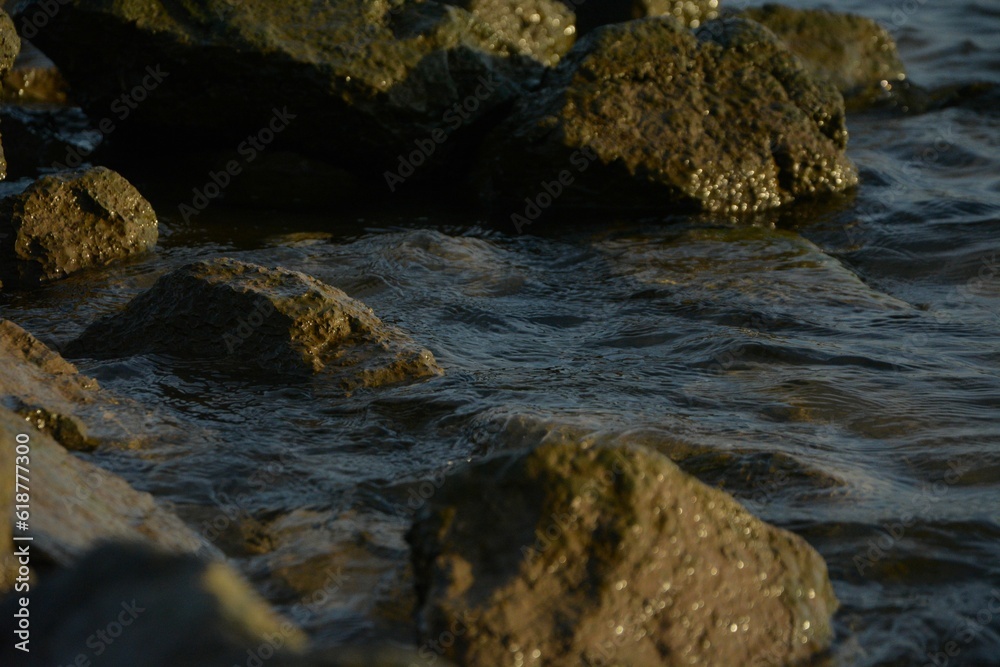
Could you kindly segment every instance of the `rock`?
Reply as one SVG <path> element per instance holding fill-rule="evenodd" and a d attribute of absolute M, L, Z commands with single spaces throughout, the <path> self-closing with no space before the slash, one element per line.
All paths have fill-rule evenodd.
<path fill-rule="evenodd" d="M 381 322 L 368 307 L 337 289 L 304 274 L 280 268 L 271 269 L 226 258 L 187 265 L 163 277 L 148 291 L 132 300 L 122 312 L 96 322 L 66 348 L 67 355 L 109 358 L 139 354 L 157 353 L 257 367 L 266 372 L 293 376 L 323 373 L 336 378 L 347 392 L 359 387 L 372 387 L 437 375 L 442 372 L 430 352 L 415 345 L 404 333 Z"/>
<path fill-rule="evenodd" d="M 18 35 L 11 17 L 4 11 L 0 8 L 0 76 L 4 75 L 12 68 L 21 48 L 21 41 Z"/>
<path fill-rule="evenodd" d="M 79 374 L 73 365 L 11 321 L 0 320 L 0 407 L 0 450 L 11 457 L 11 466 L 3 469 L 13 470 L 13 452 L 19 433 L 29 438 L 29 486 L 31 490 L 30 531 L 34 538 L 32 543 L 48 561 L 66 564 L 100 539 L 114 537 L 152 542 L 170 548 L 214 554 L 218 552 L 178 519 L 156 505 L 148 494 L 137 492 L 122 479 L 68 453 L 64 447 L 90 449 L 98 443 L 131 443 L 134 437 L 145 437 L 143 430 L 153 428 L 162 435 L 166 430 L 150 422 L 147 412 L 122 403 L 100 390 L 95 380 Z M 9 512 L 0 524 L 0 537 L 11 528 Z M 0 482 L 1 504 L 13 498 L 13 487 L 8 495 Z M 0 591 L 10 584 L 0 573 Z M 11 542 L 7 539 L 0 548 L 1 554 Z"/>
<path fill-rule="evenodd" d="M 66 105 L 68 98 L 68 87 L 64 79 L 52 61 L 27 40 L 22 40 L 20 50 L 10 69 L 2 78 L 0 85 L 0 100 L 9 102 L 60 105 Z"/>
<path fill-rule="evenodd" d="M 249 663 L 251 654 L 258 664 L 295 664 L 284 661 L 307 644 L 304 636 L 293 624 L 277 615 L 231 568 L 219 562 L 208 563 L 189 555 L 170 554 L 135 545 L 108 543 L 90 552 L 70 569 L 54 573 L 31 591 L 29 611 L 31 622 L 30 660 L 7 640 L 0 649 L 0 663 L 7 665 L 67 665 L 94 664 L 103 667 L 162 667 L 178 665 L 201 667 Z M 11 595 L 0 606 L 7 619 L 18 609 L 16 596 Z"/>
<path fill-rule="evenodd" d="M 58 565 L 67 565 L 102 540 L 117 539 L 152 544 L 173 551 L 199 553 L 219 558 L 219 551 L 188 527 L 176 516 L 158 506 L 149 494 L 138 492 L 121 478 L 74 456 L 45 433 L 37 431 L 24 418 L 0 407 L 0 435 L 5 443 L 13 443 L 18 434 L 29 437 L 31 508 L 28 534 L 33 537 L 32 546 Z"/>
<path fill-rule="evenodd" d="M 28 285 L 59 279 L 82 269 L 100 266 L 146 252 L 155 246 L 158 236 L 157 218 L 151 206 L 124 177 L 106 168 L 97 168 L 63 172 L 41 178 L 19 195 L 11 196 L 0 201 L 0 267 L 4 280 L 11 279 Z"/>
<path fill-rule="evenodd" d="M 525 23 L 525 32 L 519 33 L 509 17 L 514 0 L 467 0 L 475 13 L 430 0 L 334 0 L 318 4 L 309 0 L 288 2 L 211 0 L 195 5 L 168 0 L 128 0 L 112 3 L 67 0 L 34 41 L 55 61 L 72 87 L 74 97 L 97 119 L 119 112 L 113 123 L 131 128 L 114 133 L 108 140 L 133 142 L 136 134 L 150 144 L 160 136 L 166 146 L 214 145 L 234 151 L 234 157 L 250 154 L 250 137 L 265 145 L 277 136 L 267 128 L 279 119 L 281 146 L 332 160 L 379 177 L 399 157 L 431 141 L 424 157 L 438 159 L 454 147 L 443 140 L 450 132 L 479 121 L 519 93 L 521 78 L 535 75 L 564 48 L 564 29 L 555 19 Z M 43 9 L 36 3 L 22 13 L 27 19 Z M 544 8 L 549 0 L 533 0 Z"/>
<path fill-rule="evenodd" d="M 575 16 L 567 6 L 557 0 L 443 0 L 448 4 L 455 5 L 467 10 L 484 24 L 493 28 L 495 32 L 488 44 L 506 55 L 526 56 L 549 66 L 555 65 L 563 55 L 569 51 L 575 40 Z"/>
<path fill-rule="evenodd" d="M 581 36 L 600 26 L 628 21 L 645 17 L 672 16 L 689 27 L 694 28 L 718 16 L 718 0 L 633 0 L 629 3 L 618 0 L 562 0 L 563 3 L 575 8 L 577 20 L 577 29 Z"/>
<path fill-rule="evenodd" d="M 189 425 L 180 428 L 172 418 L 126 398 L 119 397 L 100 388 L 96 380 L 79 373 L 76 367 L 16 324 L 7 320 L 0 320 L 0 403 L 69 450 L 91 450 L 97 447 L 112 448 L 116 450 L 140 449 L 149 444 L 162 447 L 171 447 L 194 440 L 202 444 L 209 435 Z"/>
<path fill-rule="evenodd" d="M 15 29 L 13 22 L 6 12 L 0 9 L 0 79 L 5 78 L 8 71 L 12 66 L 21 46 L 20 40 Z M 0 147 L 0 180 L 6 178 L 7 164 L 2 147 Z"/>
<path fill-rule="evenodd" d="M 416 519 L 409 534 L 419 602 L 417 621 L 421 639 L 449 647 L 445 656 L 470 667 L 497 664 L 498 656 L 507 655 L 520 664 L 563 666 L 586 664 L 693 665 L 797 664 L 827 646 L 832 636 L 831 617 L 837 605 L 823 559 L 801 538 L 758 520 L 728 495 L 690 477 L 663 455 L 638 447 L 589 447 L 554 442 L 526 452 L 505 453 L 485 460 L 449 477 Z"/>
<path fill-rule="evenodd" d="M 37 429 L 46 433 L 67 449 L 90 449 L 99 441 L 125 444 L 132 440 L 132 435 L 123 426 L 124 406 L 111 397 L 101 392 L 95 380 L 79 374 L 74 366 L 20 327 L 7 320 L 0 320 L 0 398 L 4 404 Z M 145 419 L 138 418 L 136 430 L 146 426 Z"/>
<path fill-rule="evenodd" d="M 782 205 L 800 197 L 838 192 L 857 184 L 857 172 L 845 154 L 847 135 L 842 97 L 828 82 L 816 82 L 768 30 L 751 21 L 735 19 L 711 21 L 694 35 L 672 19 L 647 19 L 598 29 L 582 39 L 551 74 L 542 92 L 522 100 L 509 118 L 487 137 L 477 175 L 483 191 L 508 208 L 518 229 L 538 218 L 548 207 L 667 212 L 708 211 L 740 214 Z"/>
<path fill-rule="evenodd" d="M 886 30 L 873 20 L 861 16 L 818 9 L 795 9 L 775 4 L 767 4 L 762 7 L 743 10 L 738 15 L 759 22 L 776 34 L 788 49 L 800 57 L 810 73 L 833 83 L 845 97 L 849 109 L 855 109 L 887 97 L 895 86 L 906 79 L 905 69 L 893 39 Z"/>

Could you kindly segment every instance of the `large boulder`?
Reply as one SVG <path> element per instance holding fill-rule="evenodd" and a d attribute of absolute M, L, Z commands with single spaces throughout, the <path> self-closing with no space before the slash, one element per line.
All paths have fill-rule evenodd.
<path fill-rule="evenodd" d="M 449 477 L 417 517 L 409 534 L 419 599 L 418 626 L 422 639 L 446 648 L 446 656 L 468 667 L 499 664 L 506 655 L 512 664 L 564 666 L 607 664 L 640 665 L 709 665 L 798 664 L 827 646 L 832 636 L 831 617 L 837 606 L 824 561 L 803 539 L 756 519 L 730 496 L 685 474 L 665 456 L 640 447 L 589 447 L 568 443 L 550 443 L 526 452 L 507 453 L 485 460 Z"/>
<path fill-rule="evenodd" d="M 894 40 L 888 32 L 875 21 L 861 16 L 818 9 L 796 9 L 775 4 L 769 4 L 762 7 L 743 10 L 739 15 L 761 23 L 774 32 L 791 51 L 801 58 L 807 68 L 814 76 L 830 81 L 841 91 L 850 108 L 856 108 L 885 97 L 906 79 L 906 73 Z"/>
<path fill-rule="evenodd" d="M 155 246 L 158 236 L 158 220 L 150 204 L 124 177 L 106 168 L 97 168 L 62 172 L 41 178 L 21 193 L 0 200 L 0 275 L 23 284 L 35 284 L 59 279 L 82 269 L 106 265 L 114 261 L 145 253 Z"/>
<path fill-rule="evenodd" d="M 564 19 L 553 6 L 539 23 L 515 18 L 525 26 L 521 32 L 510 15 L 517 10 L 514 0 L 461 0 L 473 10 L 429 0 L 335 0 L 321 3 L 305 0 L 288 2 L 212 0 L 194 4 L 178 0 L 66 1 L 33 40 L 58 64 L 79 102 L 97 118 L 108 117 L 111 124 L 131 128 L 108 137 L 131 142 L 139 131 L 145 141 L 168 136 L 168 146 L 179 138 L 205 143 L 213 141 L 242 159 L 256 153 L 279 133 L 283 145 L 379 175 L 398 157 L 430 142 L 435 159 L 453 147 L 442 143 L 449 132 L 478 121 L 519 92 L 519 79 L 557 58 L 566 47 Z M 26 20 L 45 10 L 36 2 L 22 12 Z"/>
<path fill-rule="evenodd" d="M 66 347 L 66 355 L 108 358 L 149 353 L 165 353 L 191 359 L 213 360 L 285 375 L 324 373 L 338 380 L 346 391 L 442 374 L 431 353 L 415 345 L 404 333 L 381 322 L 368 307 L 335 288 L 302 273 L 279 268 L 271 269 L 226 258 L 190 264 L 160 278 L 150 290 L 138 296 L 120 312 L 94 323 Z"/>
<path fill-rule="evenodd" d="M 672 19 L 647 19 L 601 28 L 582 39 L 551 74 L 542 92 L 522 100 L 512 115 L 489 136 L 481 154 L 479 177 L 487 195 L 506 205 L 518 227 L 534 220 L 549 206 L 611 208 L 616 210 L 750 212 L 784 204 L 799 197 L 837 192 L 857 184 L 857 172 L 845 154 L 847 135 L 842 97 L 829 83 L 816 81 L 766 28 L 742 19 L 711 21 L 694 34 Z"/>
<path fill-rule="evenodd" d="M 629 1 L 615 0 L 560 0 L 569 6 L 575 8 L 578 32 L 581 36 L 600 26 L 648 17 L 665 16 L 673 17 L 693 28 L 717 17 L 719 4 L 718 0 L 633 0 Z"/>

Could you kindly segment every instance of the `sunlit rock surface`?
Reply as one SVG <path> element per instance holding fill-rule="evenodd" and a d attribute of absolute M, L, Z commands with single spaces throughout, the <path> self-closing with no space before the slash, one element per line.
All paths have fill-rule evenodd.
<path fill-rule="evenodd" d="M 856 108 L 885 97 L 906 79 L 906 73 L 894 40 L 888 32 L 875 21 L 861 16 L 818 9 L 808 10 L 769 4 L 762 7 L 745 9 L 737 15 L 759 22 L 774 32 L 791 51 L 801 58 L 806 67 L 813 75 L 831 82 L 842 92 L 849 107 Z"/>
<path fill-rule="evenodd" d="M 155 246 L 158 238 L 158 223 L 156 215 L 148 201 L 122 175 L 103 167 L 62 172 L 44 177 L 33 183 L 23 192 L 0 201 L 0 273 L 4 278 L 28 284 L 57 280 L 82 269 L 99 266 L 147 252 Z"/>
<path fill-rule="evenodd" d="M 510 209 L 524 223 L 550 208 L 575 207 L 672 212 L 699 210 L 740 213 L 776 207 L 802 197 L 839 192 L 857 184 L 857 172 L 845 154 L 847 135 L 842 98 L 829 82 L 815 80 L 769 31 L 754 22 L 736 19 L 711 21 L 694 34 L 673 19 L 647 19 L 598 29 L 580 41 L 553 72 L 543 91 L 522 101 L 509 119 L 490 135 L 480 157 L 480 178 L 486 196 Z"/>
<path fill-rule="evenodd" d="M 505 654 L 515 664 L 576 666 L 582 664 L 691 665 L 793 664 L 828 646 L 832 633 L 830 619 L 837 605 L 823 559 L 801 538 L 758 520 L 728 495 L 701 483 L 660 454 L 638 447 L 586 447 L 570 443 L 555 443 L 488 459 L 448 478 L 415 521 L 409 535 L 419 598 L 418 627 L 422 640 L 448 646 L 447 655 L 463 665 L 493 665 Z"/>

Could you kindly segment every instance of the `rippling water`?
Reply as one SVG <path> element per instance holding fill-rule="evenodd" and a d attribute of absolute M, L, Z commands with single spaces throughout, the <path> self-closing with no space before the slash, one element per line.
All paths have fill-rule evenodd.
<path fill-rule="evenodd" d="M 113 311 L 167 270 L 197 258 L 223 255 L 307 272 L 361 299 L 433 351 L 448 374 L 428 382 L 341 397 L 316 382 L 284 387 L 212 375 L 199 366 L 156 357 L 79 364 L 106 387 L 151 405 L 196 436 L 190 443 L 93 455 L 140 487 L 165 497 L 195 526 L 237 503 L 244 522 L 229 550 L 274 601 L 290 609 L 333 568 L 341 568 L 347 584 L 298 618 L 324 642 L 408 636 L 404 531 L 412 514 L 414 485 L 495 449 L 562 437 L 641 442 L 665 452 L 705 481 L 723 486 L 765 519 L 804 535 L 827 559 L 841 606 L 832 665 L 986 665 L 1000 662 L 1000 149 L 1000 109 L 972 103 L 922 115 L 876 112 L 850 116 L 850 153 L 861 169 L 863 183 L 855 195 L 760 216 L 742 227 L 707 218 L 623 221 L 606 218 L 534 225 L 530 235 L 516 235 L 511 225 L 434 209 L 404 213 L 375 206 L 365 217 L 210 209 L 191 224 L 182 223 L 171 199 L 155 200 L 164 232 L 158 254 L 127 266 L 81 276 L 27 295 L 3 295 L 3 313 L 51 343 L 69 339 L 100 314 Z M 912 0 L 874 4 L 853 0 L 835 5 L 882 20 L 897 38 L 913 82 L 930 87 L 977 81 L 1000 82 L 1000 6 L 990 2 L 954 3 Z"/>

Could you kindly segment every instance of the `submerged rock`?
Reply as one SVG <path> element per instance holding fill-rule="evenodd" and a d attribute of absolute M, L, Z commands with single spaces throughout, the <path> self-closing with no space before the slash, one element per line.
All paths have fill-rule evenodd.
<path fill-rule="evenodd" d="M 512 208 L 512 220 L 519 228 L 539 217 L 549 207 L 590 207 L 663 212 L 693 210 L 740 213 L 775 207 L 801 197 L 842 191 L 857 183 L 857 172 L 845 154 L 847 135 L 842 98 L 829 82 L 816 81 L 768 30 L 749 20 L 732 19 L 709 22 L 695 35 L 672 19 L 648 19 L 600 28 L 580 41 L 548 78 L 543 91 L 520 102 L 512 116 L 490 135 L 482 151 L 479 172 L 485 191 Z"/>
<path fill-rule="evenodd" d="M 887 97 L 895 86 L 906 79 L 906 73 L 893 39 L 886 30 L 873 20 L 861 16 L 818 9 L 795 9 L 775 4 L 770 4 L 744 10 L 737 15 L 759 22 L 774 32 L 791 51 L 801 58 L 808 70 L 815 76 L 831 82 L 841 91 L 850 108 L 858 108 Z"/>
<path fill-rule="evenodd" d="M 398 157 L 431 142 L 423 157 L 436 159 L 453 147 L 442 143 L 447 133 L 480 120 L 517 93 L 523 72 L 541 72 L 541 63 L 554 61 L 566 47 L 561 20 L 512 21 L 513 0 L 463 0 L 473 11 L 428 0 L 336 0 L 320 3 L 304 0 L 290 2 L 210 0 L 196 4 L 164 0 L 129 0 L 111 3 L 67 0 L 34 41 L 58 64 L 78 100 L 95 117 L 127 117 L 121 124 L 148 140 L 215 142 L 243 157 L 279 136 L 283 146 L 337 161 L 342 166 L 373 168 L 378 175 Z M 27 18 L 43 10 L 35 4 L 22 13 Z"/>
<path fill-rule="evenodd" d="M 81 336 L 66 347 L 67 355 L 106 358 L 151 353 L 173 354 L 189 359 L 226 361 L 271 372 L 292 375 L 323 373 L 337 378 L 346 391 L 438 375 L 442 372 L 430 352 L 417 346 L 402 332 L 381 322 L 368 307 L 339 290 L 302 273 L 279 268 L 273 269 L 225 258 L 189 264 L 159 279 L 153 288 L 135 298 L 121 312 L 92 324 Z"/>
<path fill-rule="evenodd" d="M 124 177 L 106 168 L 96 167 L 91 169 L 62 172 L 39 179 L 23 192 L 0 201 L 0 274 L 23 284 L 35 284 L 59 279 L 82 269 L 106 265 L 114 261 L 147 252 L 155 246 L 158 236 L 158 222 L 152 207 Z"/>
<path fill-rule="evenodd" d="M 837 606 L 824 561 L 803 539 L 756 519 L 731 497 L 690 477 L 664 456 L 642 448 L 587 447 L 558 443 L 490 458 L 448 478 L 416 520 L 409 534 L 419 599 L 418 626 L 422 638 L 448 647 L 445 655 L 466 666 L 497 664 L 498 656 L 508 655 L 519 664 L 565 666 L 585 664 L 702 665 L 797 664 L 827 646 L 832 636 L 831 617 Z"/>
<path fill-rule="evenodd" d="M 561 0 L 566 4 L 576 9 L 578 34 L 584 35 L 599 26 L 648 17 L 669 16 L 676 18 L 689 27 L 696 27 L 718 16 L 719 0 L 633 0 L 627 3 L 620 0 Z"/>

